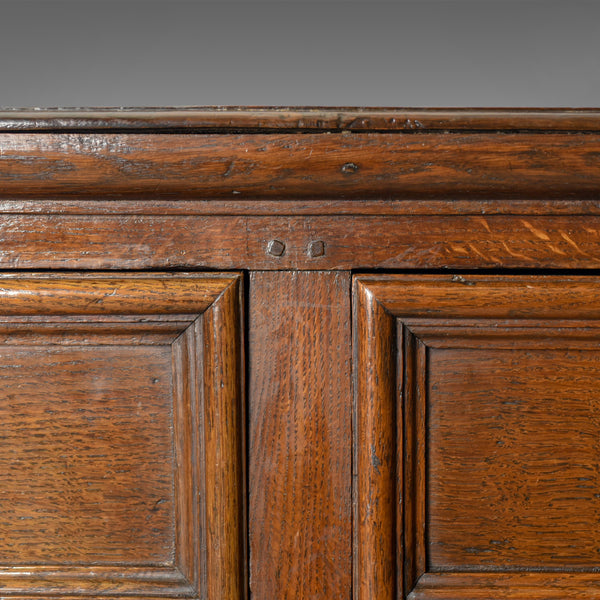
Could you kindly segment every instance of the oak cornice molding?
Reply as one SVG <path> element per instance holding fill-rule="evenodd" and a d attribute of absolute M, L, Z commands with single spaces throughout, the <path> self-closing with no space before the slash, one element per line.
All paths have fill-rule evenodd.
<path fill-rule="evenodd" d="M 264 200 L 295 201 L 430 201 L 439 200 L 504 201 L 595 200 L 600 188 L 600 109 L 475 109 L 227 108 L 207 109 L 97 109 L 0 112 L 0 199 L 61 200 L 228 200 L 232 202 Z"/>
<path fill-rule="evenodd" d="M 222 106 L 186 107 L 52 108 L 42 109 L 20 108 L 0 110 L 0 131 L 77 131 L 106 130 L 153 131 L 184 130 L 191 133 L 199 131 L 302 131 L 353 131 L 357 132 L 378 131 L 402 132 L 491 130 L 496 131 L 600 131 L 600 110 L 596 108 L 429 108 L 407 107 L 332 107 Z"/>

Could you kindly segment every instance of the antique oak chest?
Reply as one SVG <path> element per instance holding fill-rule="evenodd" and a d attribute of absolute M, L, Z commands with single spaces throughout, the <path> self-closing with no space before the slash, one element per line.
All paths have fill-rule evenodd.
<path fill-rule="evenodd" d="M 588 110 L 484 110 L 200 108 L 196 109 L 9 111 L 0 115 L 0 598 L 22 599 L 393 600 L 600 599 L 600 111 Z"/>

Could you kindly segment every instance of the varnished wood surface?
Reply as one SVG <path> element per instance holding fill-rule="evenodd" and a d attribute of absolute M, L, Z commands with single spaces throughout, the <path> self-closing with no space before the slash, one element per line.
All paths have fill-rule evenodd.
<path fill-rule="evenodd" d="M 23 198 L 71 198 L 154 199 L 229 198 L 233 200 L 270 198 L 351 199 L 446 198 L 575 198 L 594 198 L 600 185 L 600 136 L 596 133 L 532 132 L 424 133 L 401 136 L 389 133 L 307 133 L 253 134 L 247 133 L 151 134 L 108 133 L 0 133 L 0 190 L 2 199 Z"/>
<path fill-rule="evenodd" d="M 492 597 L 499 600 L 522 600 L 528 598 L 539 600 L 563 600 L 567 598 L 577 600 L 597 600 L 600 596 L 600 579 L 597 573 L 509 573 L 492 574 L 478 573 L 446 573 L 442 574 L 430 573 L 424 575 L 407 598 L 411 600 L 478 600 L 488 600 Z"/>
<path fill-rule="evenodd" d="M 219 107 L 151 108 L 143 109 L 136 108 L 120 109 L 102 108 L 46 110 L 12 110 L 0 112 L 0 130 L 11 131 L 82 130 L 205 130 L 253 130 L 336 131 L 340 130 L 359 131 L 378 130 L 404 132 L 427 130 L 545 130 L 600 131 L 600 111 L 594 108 L 564 109 L 540 108 L 527 109 L 495 108 L 366 108 L 344 107 L 245 107 L 223 106 Z"/>
<path fill-rule="evenodd" d="M 248 588 L 247 548 L 246 465 L 246 414 L 244 336 L 244 292 L 241 278 L 236 278 L 232 285 L 228 286 L 203 315 L 202 329 L 204 369 L 202 374 L 204 401 L 202 420 L 204 459 L 203 475 L 204 481 L 202 488 L 206 497 L 206 600 L 246 600 Z"/>
<path fill-rule="evenodd" d="M 256 600 L 287 599 L 351 599 L 351 476 L 350 281 L 348 273 L 256 272 L 250 276 L 249 419 L 249 478 L 250 578 L 251 597 Z"/>
<path fill-rule="evenodd" d="M 335 217 L 319 216 L 310 217 L 152 216 L 118 215 L 83 216 L 67 215 L 0 215 L 0 268 L 71 269 L 245 269 L 256 270 L 383 269 L 473 268 L 594 269 L 600 268 L 600 216 L 532 216 L 512 217 L 508 215 L 470 216 Z M 269 253 L 269 245 L 274 239 L 286 245 L 281 255 Z M 313 257 L 309 250 L 312 242 L 323 242 L 323 253 Z"/>
<path fill-rule="evenodd" d="M 358 286 L 366 286 L 371 294 L 391 313 L 403 319 L 418 318 L 445 319 L 494 319 L 496 323 L 508 319 L 522 319 L 593 320 L 600 319 L 600 298 L 597 291 L 598 281 L 597 277 L 569 275 L 436 275 L 418 274 L 392 275 L 360 275 Z"/>
<path fill-rule="evenodd" d="M 597 277 L 547 276 L 408 275 L 363 275 L 355 278 L 356 436 L 357 469 L 355 539 L 356 598 L 450 599 L 597 597 L 598 516 L 600 509 L 597 493 L 598 422 L 595 401 L 599 364 L 600 313 L 596 301 L 600 287 Z"/>
<path fill-rule="evenodd" d="M 1 420 L 13 443 L 0 451 L 10 509 L 0 514 L 0 550 L 8 556 L 0 573 L 0 595 L 21 600 L 110 597 L 244 600 L 249 590 L 255 599 L 455 600 L 600 598 L 594 555 L 597 513 L 595 474 L 586 472 L 597 453 L 594 397 L 600 311 L 596 276 L 570 276 L 569 269 L 596 270 L 600 263 L 600 112 L 596 110 L 225 108 L 6 112 L 0 115 L 0 265 L 0 371 L 0 389 L 12 397 Z M 351 324 L 350 270 L 456 269 L 451 275 L 363 275 L 356 280 Z M 132 464 L 111 487 L 101 478 L 82 485 L 95 460 Z M 60 443 L 83 444 L 86 430 L 90 435 L 70 478 L 61 471 Z M 104 430 L 102 418 L 115 425 L 113 458 L 91 457 Z M 70 500 L 79 498 L 66 546 L 63 531 L 46 527 L 45 510 L 68 522 Z M 43 431 L 45 398 L 53 398 L 62 419 Z M 39 510 L 31 519 L 20 519 L 28 480 Z M 248 269 L 250 286 L 244 297 L 239 274 L 193 274 L 201 270 Z M 88 394 L 78 378 L 86 361 L 101 383 Z M 141 517 L 156 492 L 160 501 L 148 522 Z M 243 351 L 244 300 L 248 302 L 248 345 Z M 69 555 L 86 554 L 94 564 L 68 563 Z M 94 503 L 105 520 L 96 522 L 84 508 Z M 464 270 L 496 269 L 496 275 L 472 276 Z M 532 275 L 507 276 L 508 268 L 530 270 Z M 140 411 L 135 398 L 147 396 L 148 412 Z M 126 487 L 131 502 L 113 497 Z M 19 446 L 31 459 L 12 456 Z M 564 275 L 541 276 L 556 268 Z M 246 367 L 249 397 L 244 399 Z"/>
<path fill-rule="evenodd" d="M 205 275 L 191 274 L 90 274 L 14 273 L 6 272 L 0 274 L 0 293 L 3 315 L 74 315 L 97 314 L 179 314 L 203 312 L 215 301 L 225 288 L 236 280 L 236 275 L 224 274 Z"/>
<path fill-rule="evenodd" d="M 583 215 L 600 215 L 600 202 L 592 198 L 587 200 L 571 199 L 520 199 L 512 200 L 484 199 L 460 199 L 454 198 L 433 200 L 429 199 L 372 200 L 324 200 L 316 203 L 309 199 L 302 200 L 276 199 L 257 201 L 251 200 L 212 199 L 208 200 L 121 200 L 117 202 L 94 196 L 93 202 L 60 199 L 46 200 L 0 200 L 0 215 L 34 214 L 41 215 L 84 215 L 89 216 L 112 215 L 199 216 L 262 216 L 271 218 L 278 216 L 299 216 L 306 217 L 326 215 L 333 216 L 383 216 L 478 215 L 532 215 L 536 216 Z"/>
<path fill-rule="evenodd" d="M 573 339 L 568 347 L 557 349 L 552 339 L 538 340 L 534 348 L 490 348 L 485 340 L 478 348 L 431 349 L 429 358 L 427 395 L 429 448 L 428 543 L 430 569 L 439 571 L 496 569 L 525 571 L 539 569 L 592 570 L 597 568 L 600 545 L 600 529 L 597 525 L 600 512 L 598 461 L 600 450 L 598 436 L 600 423 L 597 391 L 600 378 L 600 354 L 597 349 L 581 348 Z"/>
<path fill-rule="evenodd" d="M 0 513 L 0 559 L 3 564 L 105 564 L 161 566 L 174 564 L 174 499 L 172 482 L 173 440 L 171 417 L 171 353 L 168 346 L 105 346 L 101 347 L 52 345 L 36 346 L 0 347 L 0 434 L 3 441 L 0 453 L 0 494 L 2 509 Z"/>
<path fill-rule="evenodd" d="M 177 570 L 168 568 L 130 567 L 107 566 L 99 564 L 88 566 L 71 565 L 61 566 L 19 565 L 5 565 L 0 570 L 3 597 L 21 600 L 33 598 L 41 598 L 52 600 L 103 598 L 122 600 L 134 597 L 171 598 L 188 598 L 196 600 L 197 594 L 183 575 Z"/>
<path fill-rule="evenodd" d="M 0 594 L 10 597 L 110 597 L 205 598 L 209 600 L 244 600 L 247 591 L 245 523 L 242 289 L 239 274 L 201 274 L 3 273 L 0 277 L 0 360 L 1 436 L 6 442 L 0 451 L 0 496 L 3 508 L 0 512 Z"/>
<path fill-rule="evenodd" d="M 393 600 L 404 597 L 403 578 L 400 574 L 404 564 L 403 546 L 397 543 L 397 538 L 401 533 L 396 515 L 403 495 L 403 473 L 400 467 L 403 442 L 403 431 L 394 427 L 399 417 L 395 400 L 397 382 L 395 365 L 390 359 L 396 348 L 394 319 L 377 301 L 374 295 L 355 278 L 353 291 L 354 409 L 354 476 L 356 481 L 354 491 L 354 600 Z M 386 494 L 372 492 L 386 489 Z"/>

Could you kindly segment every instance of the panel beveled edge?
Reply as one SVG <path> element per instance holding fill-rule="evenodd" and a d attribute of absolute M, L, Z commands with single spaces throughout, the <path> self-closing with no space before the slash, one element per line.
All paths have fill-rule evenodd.
<path fill-rule="evenodd" d="M 245 445 L 245 405 L 244 401 L 245 379 L 243 331 L 243 294 L 241 277 L 236 277 L 202 316 L 203 362 L 203 409 L 199 416 L 203 420 L 204 480 L 206 535 L 207 600 L 244 600 L 247 596 L 247 561 Z"/>
<path fill-rule="evenodd" d="M 140 274 L 118 273 L 25 273 L 1 272 L 0 277 L 1 314 L 5 316 L 20 315 L 110 315 L 129 314 L 133 315 L 156 314 L 160 315 L 177 314 L 198 314 L 206 311 L 222 292 L 240 276 L 233 274 L 150 273 Z"/>
<path fill-rule="evenodd" d="M 177 495 L 176 560 L 177 566 L 200 598 L 208 600 L 243 600 L 247 595 L 245 507 L 244 430 L 244 388 L 242 308 L 242 291 L 241 278 L 237 277 L 228 283 L 212 304 L 173 343 L 173 364 L 175 395 L 175 431 L 177 463 L 176 483 Z"/>
<path fill-rule="evenodd" d="M 397 385 L 395 363 L 396 348 L 395 321 L 391 314 L 382 306 L 371 289 L 362 283 L 361 278 L 354 278 L 353 324 L 354 434 L 354 477 L 354 596 L 355 600 L 396 600 L 404 595 L 402 575 L 403 563 L 402 548 L 398 545 L 400 501 L 403 486 L 401 465 L 402 439 L 402 419 L 397 418 L 396 409 Z"/>
<path fill-rule="evenodd" d="M 0 595 L 22 599 L 33 595 L 51 599 L 109 597 L 113 600 L 140 597 L 242 600 L 246 597 L 244 444 L 242 288 L 240 274 L 166 274 L 72 273 L 68 274 L 0 273 L 1 320 L 9 326 L 16 321 L 16 330 L 20 336 L 30 323 L 45 336 L 64 318 L 72 331 L 80 329 L 71 317 L 99 319 L 103 334 L 107 324 L 113 335 L 119 327 L 132 327 L 132 322 L 127 315 L 147 315 L 149 319 L 176 314 L 175 321 L 164 323 L 167 335 L 160 333 L 159 340 L 173 345 L 174 425 L 176 452 L 176 565 L 163 567 L 62 565 L 0 566 Z M 197 500 L 199 489 L 211 492 Z M 144 321 L 133 320 L 134 331 Z M 44 331 L 45 318 L 50 320 L 48 331 Z M 207 482 L 200 488 L 198 484 L 201 477 Z"/>
<path fill-rule="evenodd" d="M 355 476 L 355 531 L 354 538 L 355 600 L 396 600 L 407 597 L 411 600 L 486 598 L 513 600 L 562 600 L 567 597 L 600 598 L 600 576 L 596 573 L 509 573 L 426 573 L 425 538 L 410 531 L 411 527 L 425 525 L 423 516 L 410 514 L 412 503 L 416 512 L 424 510 L 424 478 L 418 476 L 425 446 L 424 383 L 417 380 L 427 361 L 425 340 L 411 330 L 411 319 L 428 321 L 426 338 L 436 330 L 436 323 L 448 333 L 456 319 L 528 320 L 532 319 L 545 321 L 540 335 L 547 335 L 553 323 L 562 326 L 569 320 L 600 320 L 600 278 L 584 276 L 392 275 L 356 275 L 354 281 Z M 459 335 L 479 334 L 472 321 Z M 377 452 L 379 447 L 395 443 L 396 453 Z M 572 328 L 564 334 L 568 337 L 581 336 Z M 509 336 L 512 328 L 506 327 L 499 335 Z M 403 363 L 403 373 L 392 374 Z M 514 328 L 517 335 L 523 336 L 522 328 Z M 415 485 L 408 480 L 416 472 Z M 596 338 L 593 331 L 582 336 Z M 403 439 L 404 422 L 409 422 Z M 392 572 L 395 557 L 397 572 Z"/>
<path fill-rule="evenodd" d="M 398 275 L 364 275 L 356 278 L 361 283 L 385 310 L 397 318 L 406 319 L 414 318 L 423 319 L 484 319 L 587 320 L 600 320 L 600 277 L 584 275 L 476 275 L 464 274 L 418 275 Z"/>
<path fill-rule="evenodd" d="M 394 600 L 407 597 L 426 569 L 425 526 L 425 415 L 422 397 L 424 386 L 422 379 L 426 357 L 426 347 L 387 309 L 372 286 L 364 283 L 365 277 L 356 276 L 354 280 L 354 378 L 355 400 L 355 527 L 354 538 L 355 600 Z M 405 398 L 403 402 L 398 402 L 399 395 Z"/>
<path fill-rule="evenodd" d="M 600 573 L 554 573 L 532 572 L 526 573 L 506 572 L 504 573 L 427 573 L 423 575 L 410 595 L 410 600 L 429 600 L 433 598 L 437 600 L 481 600 L 493 598 L 495 600 L 564 600 L 571 599 L 600 600 Z"/>
<path fill-rule="evenodd" d="M 9 566 L 3 565 L 0 569 L 0 594 L 2 598 L 13 598 L 18 599 L 36 597 L 61 600 L 82 597 L 92 600 L 109 596 L 112 600 L 118 600 L 134 597 L 180 598 L 196 598 L 194 591 L 186 577 L 175 567 L 143 567 L 133 566 L 121 567 L 113 565 L 108 566 L 30 565 Z"/>

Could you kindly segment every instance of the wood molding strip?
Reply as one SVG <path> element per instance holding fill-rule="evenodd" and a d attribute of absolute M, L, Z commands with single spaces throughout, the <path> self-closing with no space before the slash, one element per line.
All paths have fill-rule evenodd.
<path fill-rule="evenodd" d="M 436 131 L 406 137 L 387 133 L 315 133 L 293 134 L 205 133 L 192 136 L 182 134 L 97 133 L 0 133 L 0 198 L 4 200 L 25 199 L 74 199 L 149 200 L 229 199 L 233 201 L 271 199 L 338 200 L 463 199 L 596 199 L 600 186 L 600 133 L 578 133 L 546 131 L 542 133 L 522 132 L 445 133 Z"/>
<path fill-rule="evenodd" d="M 202 377 L 204 410 L 202 416 L 204 435 L 204 492 L 206 499 L 207 570 L 207 600 L 243 600 L 247 597 L 246 524 L 245 444 L 244 373 L 242 310 L 243 302 L 241 278 L 236 278 L 221 294 L 203 315 L 201 319 L 204 369 Z"/>
<path fill-rule="evenodd" d="M 34 110 L 30 108 L 0 111 L 0 130 L 9 131 L 114 130 L 187 130 L 191 132 L 199 130 L 228 130 L 367 131 L 378 130 L 400 132 L 436 130 L 540 130 L 600 131 L 600 111 L 594 108 L 564 109 L 540 108 L 525 109 L 511 108 L 423 108 L 291 107 L 246 107 L 225 106 L 219 107 L 143 108 L 98 108 Z"/>
<path fill-rule="evenodd" d="M 2 315 L 79 315 L 126 314 L 134 315 L 151 314 L 183 314 L 204 312 L 217 298 L 225 286 L 236 279 L 235 275 L 217 276 L 210 275 L 189 277 L 176 275 L 149 274 L 145 276 L 80 274 L 32 274 L 0 273 L 0 294 L 2 298 Z"/>
<path fill-rule="evenodd" d="M 525 217 L 517 219 L 504 215 L 475 216 L 387 217 L 219 217 L 106 215 L 95 217 L 63 215 L 11 215 L 0 218 L 0 268 L 59 269 L 194 269 L 327 270 L 372 269 L 435 269 L 516 268 L 539 269 L 600 269 L 600 216 Z M 267 250 L 270 240 L 281 240 L 286 246 L 282 255 L 273 255 Z M 308 251 L 310 243 L 323 241 L 323 255 L 311 256 Z"/>
<path fill-rule="evenodd" d="M 354 278 L 354 352 L 355 408 L 356 484 L 355 493 L 356 515 L 355 538 L 355 600 L 396 600 L 398 594 L 396 576 L 398 546 L 396 542 L 397 526 L 397 484 L 402 489 L 403 470 L 396 471 L 397 445 L 402 446 L 402 439 L 396 440 L 396 372 L 394 366 L 395 319 L 387 312 L 361 280 Z M 406 556 L 412 553 L 411 539 L 406 539 L 406 546 L 400 551 Z M 405 485 L 410 486 L 412 479 L 408 473 Z M 406 574 L 399 583 L 402 591 Z"/>

